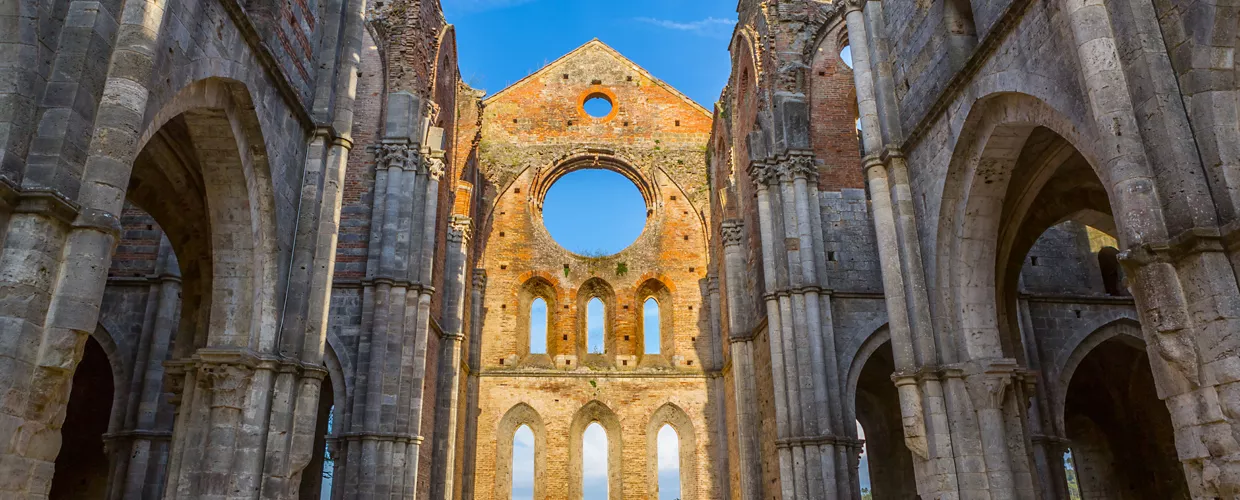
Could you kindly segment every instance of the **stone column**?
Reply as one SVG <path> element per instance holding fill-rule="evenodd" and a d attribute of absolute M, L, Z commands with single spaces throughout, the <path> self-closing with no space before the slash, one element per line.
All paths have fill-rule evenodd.
<path fill-rule="evenodd" d="M 736 417 L 739 480 L 740 486 L 738 496 L 743 500 L 756 500 L 762 498 L 762 473 L 758 438 L 759 422 L 756 410 L 758 406 L 755 382 L 752 335 L 749 324 L 742 315 L 746 302 L 746 265 L 743 245 L 743 222 L 738 219 L 729 219 L 722 222 L 721 235 L 724 252 L 724 282 L 727 292 L 729 339 L 731 353 L 734 397 L 736 408 Z"/>
<path fill-rule="evenodd" d="M 122 205 L 149 92 L 145 87 L 152 64 L 155 35 L 160 31 L 164 17 L 162 0 L 126 2 L 116 20 L 97 8 L 74 12 L 75 22 L 85 22 L 79 34 L 112 25 L 104 39 L 115 40 L 92 125 L 97 123 L 81 151 L 88 153 L 84 166 L 78 167 L 55 151 L 40 174 L 18 183 L 11 178 L 14 173 L 4 168 L 5 181 L 0 183 L 1 219 L 6 221 L 0 243 L 0 344 L 13 347 L 0 350 L 0 389 L 8 396 L 0 414 L 0 469 L 8 479 L 0 484 L 0 496 L 11 498 L 42 498 L 48 493 L 60 444 L 59 434 L 72 377 L 86 338 L 95 329 L 111 257 L 120 231 L 118 218 Z M 7 168 L 23 164 L 18 158 L 31 135 L 6 126 L 0 156 Z M 15 93 L 4 99 L 13 104 L 14 119 L 32 119 L 34 107 Z M 30 82 L 30 74 L 12 68 L 16 80 Z M 61 52 L 62 57 L 74 57 L 85 53 L 79 50 Z M 22 24 L 31 18 L 21 15 L 9 17 Z M 68 120 L 69 110 L 60 107 L 61 116 Z"/>
<path fill-rule="evenodd" d="M 341 437 L 348 447 L 345 477 L 336 479 L 345 485 L 345 498 L 415 498 L 418 486 L 416 482 L 421 435 L 426 357 L 430 328 L 433 259 L 435 247 L 439 181 L 444 174 L 443 130 L 427 126 L 429 107 L 422 98 L 403 92 L 389 94 L 384 138 L 376 149 L 376 183 L 367 277 L 363 294 L 363 319 L 350 428 Z"/>
<path fill-rule="evenodd" d="M 468 341 L 469 348 L 465 359 L 468 384 L 466 398 L 465 429 L 463 447 L 463 460 L 461 484 L 461 500 L 472 500 L 474 496 L 474 475 L 476 463 L 479 381 L 478 376 L 480 369 L 481 332 L 483 313 L 483 301 L 486 285 L 486 273 L 484 269 L 474 269 L 470 302 L 471 306 Z"/>
<path fill-rule="evenodd" d="M 704 296 L 708 301 L 711 334 L 710 336 L 712 361 L 708 368 L 713 372 L 710 381 L 710 392 L 715 408 L 715 417 L 714 442 L 716 443 L 715 470 L 722 471 L 731 471 L 730 462 L 727 406 L 724 401 L 726 397 L 726 386 L 724 378 L 725 359 L 722 346 L 723 342 L 721 323 L 721 298 L 717 270 L 712 270 L 706 279 Z M 721 498 L 731 498 L 731 487 L 730 474 L 715 474 L 715 486 Z"/>
<path fill-rule="evenodd" d="M 892 155 L 882 156 L 884 137 L 879 114 L 865 8 L 868 2 L 861 0 L 850 0 L 845 6 L 845 15 L 853 61 L 853 72 L 860 116 L 865 169 L 870 195 L 896 373 L 892 376 L 900 399 L 905 444 L 913 455 L 920 496 L 927 498 L 937 497 L 944 494 L 957 495 L 956 458 L 948 415 L 949 400 L 935 372 L 938 362 L 929 326 L 928 299 L 921 267 L 911 203 L 904 203 L 904 198 L 911 198 L 906 175 L 896 175 L 888 168 Z M 957 388 L 953 394 L 964 392 Z"/>
<path fill-rule="evenodd" d="M 164 392 L 164 362 L 168 359 L 170 343 L 178 324 L 181 307 L 181 278 L 177 260 L 165 235 L 161 241 L 154 279 L 151 285 L 143 328 L 134 358 L 122 428 L 115 432 L 104 436 L 108 449 L 115 450 L 114 468 L 110 478 L 110 498 L 154 498 L 154 493 L 162 491 L 169 444 L 172 434 L 172 423 L 168 415 L 160 415 Z"/>
<path fill-rule="evenodd" d="M 465 293 L 467 288 L 466 269 L 472 222 L 468 216 L 455 215 L 447 234 L 446 280 L 442 326 L 446 343 L 441 347 L 438 403 L 436 422 L 431 491 L 431 499 L 449 500 L 454 493 L 458 412 L 460 404 L 460 376 L 462 345 L 466 337 L 463 330 L 464 322 Z"/>
<path fill-rule="evenodd" d="M 1160 124 L 1180 122 L 1179 100 L 1157 115 L 1163 120 L 1157 127 L 1141 127 L 1142 119 L 1133 107 L 1133 94 L 1119 62 L 1120 58 L 1106 5 L 1077 0 L 1065 2 L 1094 122 L 1102 124 L 1100 138 L 1106 143 L 1099 149 L 1114 152 L 1110 158 L 1099 159 L 1117 176 L 1108 187 L 1124 246 L 1123 263 L 1132 283 L 1159 395 L 1167 404 L 1176 433 L 1177 448 L 1193 498 L 1224 498 L 1240 496 L 1240 433 L 1234 432 L 1240 412 L 1240 364 L 1235 353 L 1240 350 L 1240 288 L 1218 224 L 1218 213 L 1230 213 L 1232 200 L 1216 191 L 1213 210 L 1202 210 L 1203 204 L 1189 201 L 1203 199 L 1210 186 L 1203 173 L 1190 168 L 1200 155 L 1217 158 L 1216 145 L 1205 142 L 1219 132 L 1198 130 L 1198 155 L 1189 151 L 1176 155 L 1175 145 L 1150 153 L 1140 136 L 1155 129 L 1168 129 L 1167 134 L 1185 133 Z M 1210 95 L 1191 100 L 1195 107 L 1210 102 Z M 1146 95 L 1158 87 L 1147 86 L 1136 91 Z M 1234 254 L 1236 237 L 1230 233 Z"/>

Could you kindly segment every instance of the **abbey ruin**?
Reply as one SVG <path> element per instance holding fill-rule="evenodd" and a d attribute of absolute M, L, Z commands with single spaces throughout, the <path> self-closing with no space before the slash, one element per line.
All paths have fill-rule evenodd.
<path fill-rule="evenodd" d="M 1238 499 L 1240 486 L 1240 4 L 1221 0 L 741 0 L 730 46 L 733 73 L 712 110 L 702 107 L 600 41 L 592 41 L 506 88 L 488 93 L 461 82 L 454 30 L 436 0 L 0 0 L 0 499 L 374 499 L 496 500 L 512 498 L 514 432 L 532 432 L 534 499 L 582 500 L 582 432 L 595 423 L 606 431 L 609 499 L 658 499 L 655 432 L 669 425 L 679 438 L 680 499 L 860 500 L 859 455 L 866 449 L 872 498 L 884 500 Z M 557 245 L 542 224 L 543 199 L 556 180 L 584 168 L 613 170 L 635 184 L 646 205 L 646 229 L 633 245 L 611 256 L 582 256 Z M 592 98 L 607 101 L 612 111 L 595 117 L 582 107 Z M 605 332 L 602 347 L 587 346 L 587 322 Z M 652 328 L 641 312 L 652 299 L 657 306 L 657 343 Z"/>

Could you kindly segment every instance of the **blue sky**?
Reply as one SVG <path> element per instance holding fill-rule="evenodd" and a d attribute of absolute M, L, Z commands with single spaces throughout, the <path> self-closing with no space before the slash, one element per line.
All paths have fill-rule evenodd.
<path fill-rule="evenodd" d="M 594 38 L 599 39 L 709 109 L 718 98 L 730 73 L 728 42 L 736 21 L 736 0 L 441 0 L 447 21 L 457 27 L 458 56 L 462 78 L 473 87 L 495 93 Z"/>
<path fill-rule="evenodd" d="M 550 234 L 561 246 L 579 255 L 601 256 L 614 254 L 628 247 L 641 235 L 646 223 L 646 208 L 644 199 L 635 185 L 621 174 L 609 170 L 587 169 L 569 173 L 556 181 L 548 191 L 543 204 L 543 222 Z"/>

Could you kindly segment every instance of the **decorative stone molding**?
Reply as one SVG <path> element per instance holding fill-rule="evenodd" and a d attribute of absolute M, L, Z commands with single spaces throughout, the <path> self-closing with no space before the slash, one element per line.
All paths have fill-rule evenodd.
<path fill-rule="evenodd" d="M 378 168 L 400 168 L 406 170 L 415 170 L 418 165 L 418 159 L 414 149 L 406 144 L 382 144 L 375 148 L 376 163 Z"/>
<path fill-rule="evenodd" d="M 480 290 L 485 289 L 487 281 L 487 274 L 485 269 L 475 269 L 473 273 L 473 288 Z"/>
<path fill-rule="evenodd" d="M 199 386 L 210 391 L 212 397 L 210 405 L 213 408 L 230 408 L 239 410 L 243 408 L 254 368 L 240 364 L 209 362 L 203 362 L 198 367 L 198 378 L 197 382 Z"/>
<path fill-rule="evenodd" d="M 928 460 L 930 456 L 927 432 L 924 419 L 924 409 L 917 385 L 919 377 L 897 373 L 891 377 L 897 388 L 901 410 L 902 424 L 904 439 L 906 446 L 914 455 L 922 460 Z"/>
<path fill-rule="evenodd" d="M 818 171 L 814 157 L 806 154 L 796 154 L 780 159 L 778 165 L 779 174 L 784 181 L 791 181 L 797 179 L 816 179 Z"/>
<path fill-rule="evenodd" d="M 738 219 L 727 219 L 722 222 L 721 227 L 721 236 L 724 247 L 740 244 L 743 236 L 744 224 L 742 220 Z"/>
<path fill-rule="evenodd" d="M 461 243 L 466 242 L 471 238 L 472 232 L 472 219 L 466 216 L 458 215 L 454 215 L 449 224 L 449 230 L 447 236 L 448 241 L 454 243 Z"/>
<path fill-rule="evenodd" d="M 779 169 L 774 165 L 765 161 L 754 161 L 749 168 L 750 175 L 755 187 L 761 190 L 765 189 L 769 186 L 779 181 Z"/>
<path fill-rule="evenodd" d="M 851 12 L 856 11 L 862 11 L 869 0 L 842 0 L 836 2 L 841 15 L 846 15 Z"/>
<path fill-rule="evenodd" d="M 439 181 L 446 172 L 446 165 L 442 158 L 436 157 L 431 157 L 426 162 L 426 168 L 431 180 Z"/>

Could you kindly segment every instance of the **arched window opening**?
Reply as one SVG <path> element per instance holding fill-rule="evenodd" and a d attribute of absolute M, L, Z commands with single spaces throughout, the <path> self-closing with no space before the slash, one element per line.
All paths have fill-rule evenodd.
<path fill-rule="evenodd" d="M 861 496 L 863 500 L 872 499 L 871 482 L 867 449 L 864 443 L 866 434 L 859 420 L 856 424 L 856 429 L 858 437 L 863 443 L 859 457 L 859 466 L 858 466 Z"/>
<path fill-rule="evenodd" d="M 1118 250 L 1113 247 L 1105 247 L 1098 251 L 1097 257 L 1102 278 L 1107 295 L 1118 296 L 1127 295 L 1127 291 L 1123 285 L 1123 273 L 1118 258 Z"/>
<path fill-rule="evenodd" d="M 49 498 L 56 499 L 106 498 L 109 472 L 109 462 L 104 447 L 103 435 L 107 432 L 113 399 L 113 374 L 107 355 L 98 341 L 88 336 L 83 357 L 74 374 L 62 432 L 61 450 L 55 461 L 55 468 Z"/>
<path fill-rule="evenodd" d="M 674 428 L 670 425 L 665 425 L 658 431 L 657 442 L 658 482 L 658 500 L 679 500 L 681 496 L 680 445 L 679 436 Z"/>
<path fill-rule="evenodd" d="M 583 500 L 607 500 L 609 492 L 608 475 L 608 437 L 603 427 L 597 422 L 593 422 L 586 429 L 583 436 L 582 460 Z"/>
<path fill-rule="evenodd" d="M 661 320 L 659 304 L 657 300 L 652 297 L 645 300 L 643 308 L 643 329 L 645 348 L 645 354 L 661 354 L 661 330 L 660 328 Z"/>
<path fill-rule="evenodd" d="M 512 487 L 511 496 L 512 500 L 533 500 L 534 496 L 535 466 L 535 443 L 533 431 L 527 425 L 521 425 L 514 434 L 512 460 Z"/>
<path fill-rule="evenodd" d="M 850 45 L 845 45 L 840 51 L 839 55 L 844 64 L 851 69 L 853 68 L 853 62 Z"/>
<path fill-rule="evenodd" d="M 1082 500 L 1079 482 L 1076 468 L 1071 449 L 1064 452 L 1063 460 L 1063 464 L 1065 471 L 1066 482 L 1070 500 Z"/>
<path fill-rule="evenodd" d="M 586 323 L 587 333 L 587 352 L 593 354 L 605 354 L 605 306 L 602 300 L 598 297 L 594 297 L 587 303 L 587 319 Z"/>
<path fill-rule="evenodd" d="M 335 468 L 335 462 L 327 442 L 333 431 L 335 414 L 334 407 L 334 391 L 330 375 L 321 382 L 315 432 L 314 436 L 313 447 L 315 454 L 303 471 L 299 491 L 300 500 L 330 500 L 332 496 Z"/>
<path fill-rule="evenodd" d="M 529 328 L 530 342 L 529 352 L 532 354 L 547 354 L 548 309 L 546 301 L 541 297 L 533 300 L 530 307 L 530 315 Z"/>

